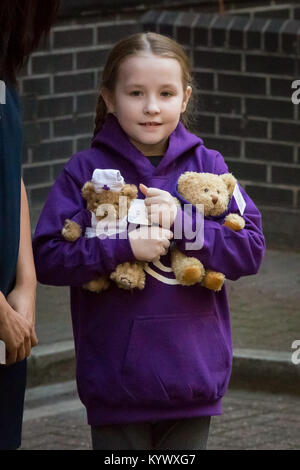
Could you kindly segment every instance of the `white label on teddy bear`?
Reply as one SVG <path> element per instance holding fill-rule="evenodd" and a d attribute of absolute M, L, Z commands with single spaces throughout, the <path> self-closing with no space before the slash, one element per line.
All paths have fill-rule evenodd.
<path fill-rule="evenodd" d="M 119 220 L 115 218 L 111 219 L 107 216 L 98 222 L 98 220 L 93 212 L 91 214 L 91 227 L 87 227 L 85 233 L 85 238 L 89 238 L 106 236 L 110 236 L 124 232 L 127 228 L 127 216 Z"/>
<path fill-rule="evenodd" d="M 148 214 L 148 212 L 144 202 L 144 199 L 136 199 L 134 200 L 133 200 L 130 206 L 128 214 L 128 219 L 129 223 L 132 223 L 142 225 L 149 225 Z"/>
<path fill-rule="evenodd" d="M 0 364 L 6 364 L 6 351 L 5 344 L 1 339 L 0 341 Z"/>
<path fill-rule="evenodd" d="M 233 195 L 235 199 L 239 209 L 241 215 L 243 215 L 246 205 L 246 203 L 243 196 L 242 195 L 238 185 L 238 183 L 236 183 Z"/>

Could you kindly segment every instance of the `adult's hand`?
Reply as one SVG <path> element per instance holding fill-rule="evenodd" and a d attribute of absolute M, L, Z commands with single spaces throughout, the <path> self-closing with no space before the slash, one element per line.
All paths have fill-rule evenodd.
<path fill-rule="evenodd" d="M 7 301 L 12 308 L 17 312 L 23 315 L 29 323 L 30 329 L 31 348 L 37 345 L 38 341 L 37 336 L 35 330 L 35 310 L 36 290 L 36 286 L 16 286 L 7 297 Z"/>
<path fill-rule="evenodd" d="M 31 334 L 30 323 L 24 316 L 13 309 L 6 300 L 1 291 L 0 293 L 0 338 L 4 341 L 6 348 L 6 364 L 10 365 L 16 362 L 24 359 L 30 355 L 31 347 Z"/>

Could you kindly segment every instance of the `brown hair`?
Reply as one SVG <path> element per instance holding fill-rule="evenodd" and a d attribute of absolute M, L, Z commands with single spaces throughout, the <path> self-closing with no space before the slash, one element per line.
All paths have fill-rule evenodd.
<path fill-rule="evenodd" d="M 121 62 L 128 56 L 137 54 L 143 51 L 147 51 L 159 56 L 170 58 L 175 58 L 180 63 L 182 71 L 182 79 L 184 91 L 192 82 L 189 60 L 182 46 L 172 39 L 166 36 L 152 32 L 138 33 L 129 36 L 119 41 L 112 49 L 107 59 L 102 76 L 96 111 L 94 136 L 100 131 L 107 115 L 107 108 L 101 93 L 101 89 L 105 88 L 112 92 L 114 91 L 117 79 L 118 71 Z M 181 114 L 181 120 L 186 127 L 190 127 L 191 121 L 191 112 L 187 113 Z M 189 103 L 189 111 L 192 109 Z"/>
<path fill-rule="evenodd" d="M 0 78 L 9 82 L 15 85 L 17 74 L 25 62 L 26 59 L 33 50 L 36 49 L 40 41 L 49 31 L 52 23 L 57 14 L 61 0 L 50 0 L 46 2 L 39 0 L 1 0 L 0 5 Z"/>

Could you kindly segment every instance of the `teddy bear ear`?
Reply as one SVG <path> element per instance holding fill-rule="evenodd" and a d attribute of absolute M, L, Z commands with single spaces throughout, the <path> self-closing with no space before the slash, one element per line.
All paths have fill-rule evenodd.
<path fill-rule="evenodd" d="M 126 196 L 133 199 L 137 198 L 138 194 L 138 190 L 136 186 L 131 184 L 125 184 L 123 188 L 121 190 L 120 194 L 124 196 Z"/>
<path fill-rule="evenodd" d="M 227 174 L 220 175 L 223 180 L 227 186 L 228 192 L 230 196 L 231 197 L 234 191 L 234 190 L 236 183 L 236 178 L 230 173 L 225 173 Z"/>
<path fill-rule="evenodd" d="M 91 194 L 95 192 L 95 188 L 92 182 L 88 181 L 89 182 L 86 182 L 82 188 L 82 195 L 84 199 L 88 200 L 90 198 Z"/>

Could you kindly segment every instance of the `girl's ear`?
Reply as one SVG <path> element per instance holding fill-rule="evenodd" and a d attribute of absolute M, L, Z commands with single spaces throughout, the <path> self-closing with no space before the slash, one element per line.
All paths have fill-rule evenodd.
<path fill-rule="evenodd" d="M 111 91 L 106 88 L 102 88 L 100 92 L 104 101 L 106 105 L 107 111 L 109 113 L 114 113 L 114 104 L 113 95 Z"/>
<path fill-rule="evenodd" d="M 182 107 L 181 111 L 182 113 L 185 112 L 189 100 L 192 92 L 192 88 L 191 86 L 187 86 L 184 96 L 183 103 L 182 102 Z"/>

